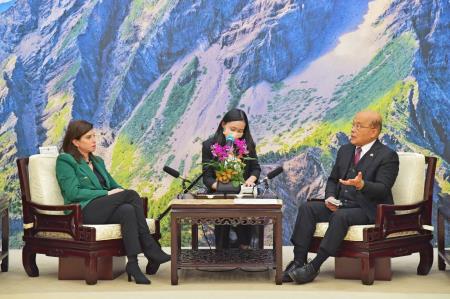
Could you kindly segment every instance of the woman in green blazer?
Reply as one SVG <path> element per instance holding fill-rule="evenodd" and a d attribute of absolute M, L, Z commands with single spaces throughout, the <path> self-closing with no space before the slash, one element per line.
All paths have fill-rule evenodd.
<path fill-rule="evenodd" d="M 150 284 L 150 280 L 141 272 L 137 260 L 137 254 L 143 252 L 149 262 L 146 269 L 147 274 L 153 274 L 161 264 L 170 260 L 170 256 L 163 252 L 157 243 L 150 234 L 146 221 L 140 196 L 134 190 L 125 190 L 114 180 L 106 169 L 103 159 L 93 154 L 96 148 L 95 132 L 91 123 L 81 120 L 77 120 L 69 123 L 63 142 L 62 149 L 65 152 L 59 155 L 56 164 L 56 176 L 66 204 L 72 204 L 77 203 L 81 205 L 84 224 L 120 224 L 126 253 L 128 260 L 126 267 L 129 282 L 132 276 L 137 284 Z"/>

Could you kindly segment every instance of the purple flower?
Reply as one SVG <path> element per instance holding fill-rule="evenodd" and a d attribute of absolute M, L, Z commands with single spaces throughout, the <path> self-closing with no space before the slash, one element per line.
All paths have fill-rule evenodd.
<path fill-rule="evenodd" d="M 249 153 L 247 147 L 247 145 L 245 139 L 235 139 L 234 143 L 235 143 L 238 155 L 239 156 L 243 156 L 248 154 Z"/>
<path fill-rule="evenodd" d="M 229 155 L 229 152 L 233 149 L 229 146 L 225 145 L 226 146 L 221 146 L 220 144 L 216 143 L 215 144 L 211 146 L 211 152 L 213 156 L 218 158 L 219 161 L 223 161 L 227 159 Z"/>

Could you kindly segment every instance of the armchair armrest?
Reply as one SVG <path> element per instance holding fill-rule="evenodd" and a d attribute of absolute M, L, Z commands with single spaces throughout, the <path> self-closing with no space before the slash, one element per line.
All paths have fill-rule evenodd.
<path fill-rule="evenodd" d="M 29 210 L 29 214 L 33 222 L 24 223 L 24 229 L 26 233 L 33 234 L 39 231 L 61 232 L 70 234 L 75 239 L 79 239 L 79 228 L 83 223 L 81 208 L 80 204 L 60 205 L 44 205 L 31 202 L 27 202 L 27 207 Z M 71 213 L 66 215 L 56 215 L 43 213 L 42 211 L 71 211 Z"/>
<path fill-rule="evenodd" d="M 424 223 L 424 213 L 426 210 L 426 202 L 423 201 L 416 204 L 406 205 L 399 205 L 381 204 L 377 206 L 377 211 L 375 225 L 375 229 L 378 229 L 381 233 L 381 237 L 384 238 L 393 233 L 405 231 L 418 231 L 420 234 L 428 231 L 422 227 L 430 223 Z M 397 213 L 402 212 L 404 213 Z"/>
<path fill-rule="evenodd" d="M 155 220 L 155 237 L 158 241 L 161 237 L 161 230 L 160 223 L 161 221 L 170 210 L 171 207 L 169 206 L 159 215 L 158 216 Z"/>

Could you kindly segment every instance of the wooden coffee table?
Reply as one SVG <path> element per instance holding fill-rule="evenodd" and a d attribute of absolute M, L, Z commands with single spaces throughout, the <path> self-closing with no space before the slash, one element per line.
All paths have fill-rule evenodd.
<path fill-rule="evenodd" d="M 258 268 L 262 266 L 276 269 L 275 280 L 277 285 L 282 284 L 282 201 L 277 199 L 270 203 L 259 204 L 247 203 L 236 204 L 233 199 L 174 199 L 171 203 L 171 285 L 178 285 L 178 269 L 215 268 L 243 267 L 248 268 Z M 187 224 L 194 227 L 201 224 L 218 225 L 260 225 L 273 224 L 273 249 L 251 249 L 247 250 L 233 249 L 198 249 L 196 245 L 196 237 L 193 235 L 193 245 L 191 249 L 181 249 L 181 224 Z"/>

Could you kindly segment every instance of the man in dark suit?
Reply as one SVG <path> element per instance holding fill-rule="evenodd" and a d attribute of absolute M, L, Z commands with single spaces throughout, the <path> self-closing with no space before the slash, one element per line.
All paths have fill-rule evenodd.
<path fill-rule="evenodd" d="M 352 126 L 350 144 L 343 145 L 338 151 L 335 163 L 327 182 L 324 202 L 308 202 L 300 206 L 291 240 L 294 245 L 294 260 L 289 263 L 283 275 L 283 282 L 295 282 L 300 284 L 311 282 L 318 275 L 320 267 L 327 258 L 336 254 L 351 225 L 359 225 L 375 223 L 376 208 L 378 204 L 393 204 L 391 189 L 398 174 L 399 161 L 397 153 L 381 143 L 378 139 L 382 126 L 382 118 L 377 112 L 369 111 L 364 111 L 356 114 Z M 307 263 L 307 255 L 317 222 L 329 222 L 328 228 L 321 242 L 317 255 L 311 262 Z"/>

